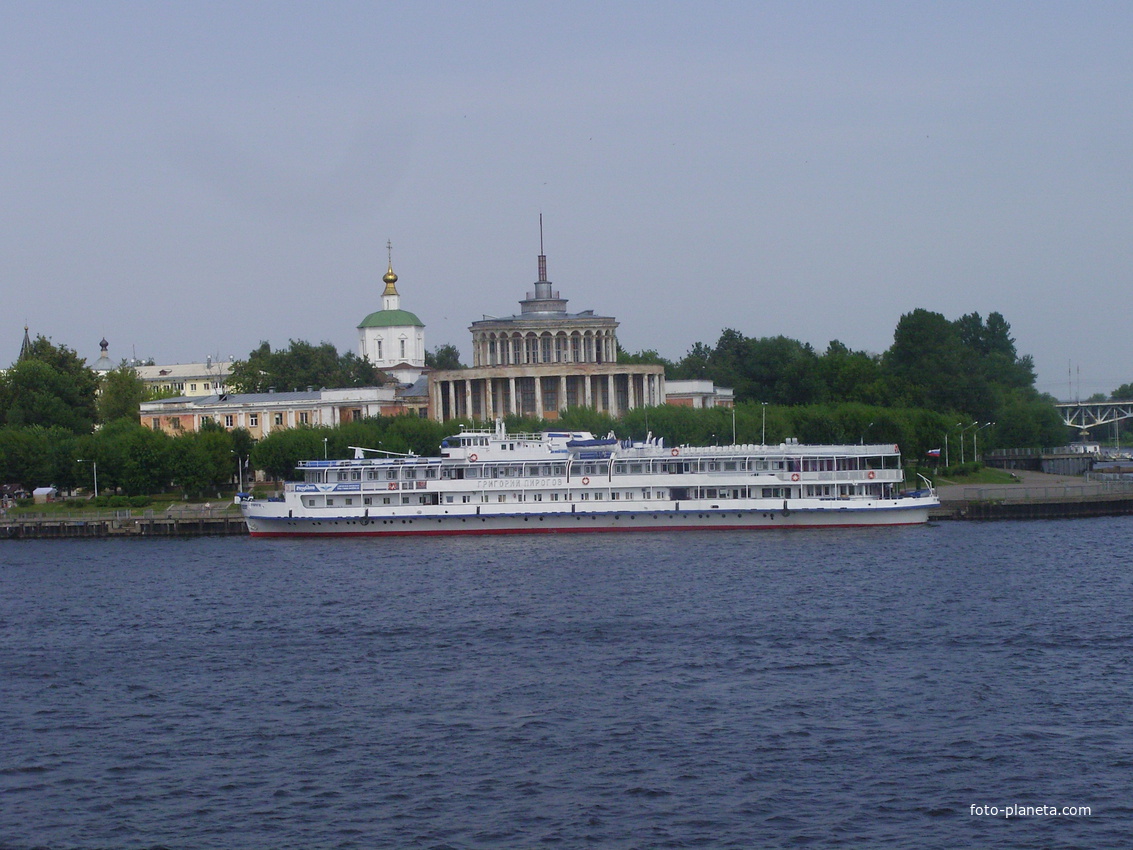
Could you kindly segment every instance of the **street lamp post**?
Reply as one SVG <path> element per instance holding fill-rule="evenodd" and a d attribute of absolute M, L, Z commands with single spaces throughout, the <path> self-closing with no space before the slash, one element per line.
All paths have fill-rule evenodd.
<path fill-rule="evenodd" d="M 89 462 L 92 463 L 94 490 L 94 498 L 98 498 L 97 460 L 76 459 L 76 462 L 81 463 Z"/>
<path fill-rule="evenodd" d="M 766 412 L 767 402 L 761 402 L 762 412 L 762 421 L 761 444 L 762 446 L 766 446 Z"/>
<path fill-rule="evenodd" d="M 324 447 L 324 460 L 328 458 L 328 437 L 323 437 Z"/>
<path fill-rule="evenodd" d="M 995 424 L 994 422 L 988 422 L 978 428 L 973 433 L 973 453 L 975 462 L 979 462 L 979 457 L 977 447 L 977 438 L 979 431 L 980 431 Z"/>
<path fill-rule="evenodd" d="M 974 422 L 961 428 L 960 434 L 961 440 L 961 464 L 965 464 L 965 454 L 964 435 L 967 430 L 978 425 L 978 421 Z M 959 426 L 962 423 L 958 423 Z"/>

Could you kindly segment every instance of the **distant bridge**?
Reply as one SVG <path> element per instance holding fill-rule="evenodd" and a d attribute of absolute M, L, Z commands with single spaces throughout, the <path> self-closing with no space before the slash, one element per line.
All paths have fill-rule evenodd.
<path fill-rule="evenodd" d="M 1055 406 L 1067 426 L 1077 428 L 1084 431 L 1097 426 L 1108 424 L 1133 417 L 1133 401 L 1113 401 L 1111 402 L 1087 402 L 1059 403 Z"/>

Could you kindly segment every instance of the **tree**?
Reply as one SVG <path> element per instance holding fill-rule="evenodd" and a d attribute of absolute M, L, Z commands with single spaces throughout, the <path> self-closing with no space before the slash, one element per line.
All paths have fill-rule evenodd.
<path fill-rule="evenodd" d="M 425 361 L 425 366 L 439 371 L 452 370 L 457 370 L 465 368 L 461 362 L 459 349 L 453 344 L 444 344 L 436 347 L 432 352 L 426 352 Z"/>
<path fill-rule="evenodd" d="M 366 359 L 360 358 L 352 352 L 340 355 L 331 343 L 324 342 L 317 346 L 304 341 L 290 340 L 289 348 L 273 351 L 266 340 L 244 360 L 236 361 L 232 366 L 227 383 L 236 392 L 250 393 L 265 392 L 273 388 L 283 391 L 301 390 L 307 387 L 350 387 L 378 385 L 385 382 L 385 375 Z"/>
<path fill-rule="evenodd" d="M 87 433 L 92 430 L 96 414 L 97 378 L 73 349 L 55 345 L 42 336 L 38 336 L 29 349 L 0 379 L 0 421 L 13 425 L 39 425 L 45 427 L 59 426 L 75 433 Z"/>
<path fill-rule="evenodd" d="M 138 419 L 140 403 L 149 399 L 149 395 L 143 382 L 134 368 L 124 361 L 120 366 L 104 375 L 101 380 L 101 391 L 97 400 L 99 421 L 104 424 L 117 419 Z"/>

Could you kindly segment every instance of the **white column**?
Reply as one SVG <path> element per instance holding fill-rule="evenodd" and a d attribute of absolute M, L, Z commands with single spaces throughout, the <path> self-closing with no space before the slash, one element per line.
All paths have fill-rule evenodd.
<path fill-rule="evenodd" d="M 449 410 L 450 418 L 457 418 L 456 405 L 455 384 L 455 380 L 447 382 L 448 386 L 449 404 Z"/>
<path fill-rule="evenodd" d="M 516 384 L 515 377 L 509 377 L 510 401 L 510 411 L 512 415 L 517 415 L 518 411 L 516 393 Z"/>
<path fill-rule="evenodd" d="M 541 382 L 541 377 L 537 375 L 533 379 L 535 382 L 535 396 L 536 416 L 541 419 L 542 419 L 544 415 Z"/>
<path fill-rule="evenodd" d="M 473 414 L 472 395 L 472 382 L 466 379 L 464 382 L 465 384 L 465 397 L 466 409 L 465 416 L 471 418 Z"/>
<path fill-rule="evenodd" d="M 591 376 L 588 374 L 582 374 L 582 378 L 584 382 L 584 405 L 587 407 L 593 407 L 591 380 Z"/>
<path fill-rule="evenodd" d="M 558 405 L 559 410 L 567 410 L 567 378 L 565 374 L 560 376 L 559 380 L 560 382 Z"/>
<path fill-rule="evenodd" d="M 607 378 L 608 404 L 607 412 L 610 416 L 614 417 L 618 416 L 618 411 L 616 393 L 615 376 L 611 373 Z"/>

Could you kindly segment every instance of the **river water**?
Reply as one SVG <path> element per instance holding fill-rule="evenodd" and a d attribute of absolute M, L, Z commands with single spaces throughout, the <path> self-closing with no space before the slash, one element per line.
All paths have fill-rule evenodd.
<path fill-rule="evenodd" d="M 1129 780 L 1133 764 L 1133 519 L 1115 518 L 879 529 L 357 541 L 216 539 L 7 542 L 0 550 L 0 848 L 146 848 L 845 847 L 1128 847 L 1133 825 Z M 1089 807 L 1090 815 L 1037 815 L 1038 806 Z M 1011 805 L 1033 807 L 1027 816 L 1004 817 Z"/>

